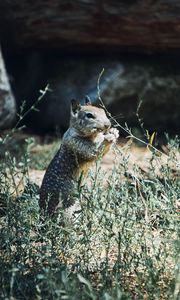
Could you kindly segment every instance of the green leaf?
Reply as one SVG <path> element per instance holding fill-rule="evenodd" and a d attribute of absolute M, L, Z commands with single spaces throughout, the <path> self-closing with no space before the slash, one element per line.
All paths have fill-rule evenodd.
<path fill-rule="evenodd" d="M 89 290 L 91 290 L 91 286 L 90 282 L 81 275 L 79 274 L 77 274 L 78 279 L 79 281 L 87 286 Z"/>
<path fill-rule="evenodd" d="M 153 132 L 151 136 L 150 137 L 149 144 L 152 145 L 153 145 L 154 140 L 156 132 Z"/>

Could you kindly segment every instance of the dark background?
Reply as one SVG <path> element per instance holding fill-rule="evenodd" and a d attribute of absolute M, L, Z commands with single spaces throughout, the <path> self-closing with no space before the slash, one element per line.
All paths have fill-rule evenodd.
<path fill-rule="evenodd" d="M 94 102 L 98 102 L 97 85 L 99 74 L 105 69 L 100 81 L 100 89 L 102 98 L 108 109 L 123 126 L 125 122 L 131 127 L 136 128 L 140 126 L 136 113 L 140 101 L 139 115 L 147 130 L 160 132 L 179 133 L 180 125 L 180 103 L 179 99 L 180 89 L 180 1 L 140 1 L 100 1 L 96 0 L 72 1 L 51 0 L 47 1 L 39 0 L 34 3 L 26 0 L 18 1 L 3 0 L 0 4 L 0 33 L 1 47 L 10 83 L 17 105 L 17 112 L 25 100 L 27 109 L 34 103 L 39 95 L 39 91 L 49 84 L 52 92 L 48 92 L 39 106 L 39 112 L 31 112 L 25 120 L 28 129 L 40 133 L 58 130 L 62 133 L 67 128 L 69 119 L 69 103 L 72 98 L 78 98 L 82 102 L 85 95 L 88 94 Z"/>

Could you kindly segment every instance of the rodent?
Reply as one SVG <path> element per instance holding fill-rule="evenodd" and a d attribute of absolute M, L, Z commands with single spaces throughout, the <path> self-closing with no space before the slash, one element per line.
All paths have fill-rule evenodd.
<path fill-rule="evenodd" d="M 52 215 L 57 212 L 59 207 L 65 210 L 73 205 L 76 201 L 73 195 L 76 189 L 76 186 L 80 177 L 81 176 L 86 174 L 90 166 L 97 160 L 98 156 L 102 156 L 107 153 L 113 143 L 115 143 L 119 135 L 117 129 L 111 127 L 111 123 L 108 117 L 107 117 L 104 109 L 92 105 L 88 98 L 85 105 L 80 105 L 79 101 L 73 100 L 71 102 L 71 109 L 70 124 L 68 129 L 63 136 L 60 148 L 55 156 L 50 163 L 45 173 L 40 190 L 40 198 L 39 202 L 41 211 L 50 215 Z"/>

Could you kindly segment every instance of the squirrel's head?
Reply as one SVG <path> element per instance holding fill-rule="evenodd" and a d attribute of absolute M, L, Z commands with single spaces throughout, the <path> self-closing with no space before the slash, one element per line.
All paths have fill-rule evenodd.
<path fill-rule="evenodd" d="M 95 136 L 99 131 L 106 132 L 111 126 L 111 125 L 110 121 L 106 115 L 104 109 L 97 107 L 92 105 L 90 100 L 87 96 L 85 100 L 85 105 L 81 105 L 78 100 L 72 100 L 71 103 L 71 111 L 70 126 L 77 130 L 79 134 L 80 135 L 88 137 L 89 136 Z"/>

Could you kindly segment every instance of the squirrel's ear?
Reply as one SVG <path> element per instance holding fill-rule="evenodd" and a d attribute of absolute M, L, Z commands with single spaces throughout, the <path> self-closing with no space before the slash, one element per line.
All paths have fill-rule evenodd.
<path fill-rule="evenodd" d="M 72 99 L 71 102 L 71 112 L 72 114 L 76 114 L 81 108 L 80 102 L 74 99 Z"/>
<path fill-rule="evenodd" d="M 85 97 L 85 105 L 92 105 L 90 97 L 87 95 Z"/>

